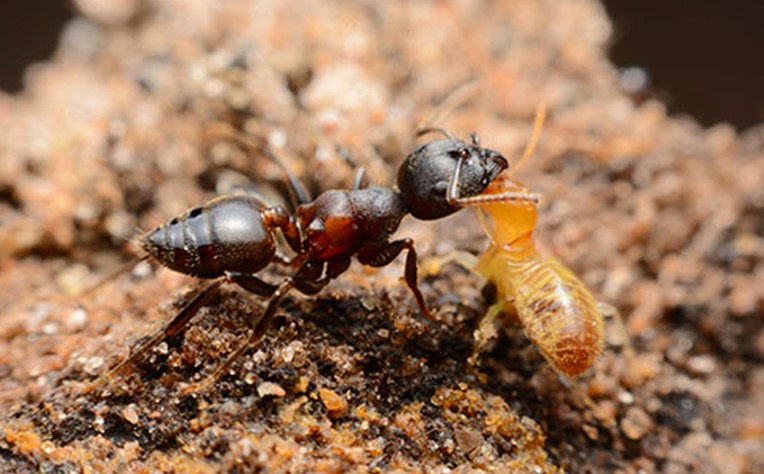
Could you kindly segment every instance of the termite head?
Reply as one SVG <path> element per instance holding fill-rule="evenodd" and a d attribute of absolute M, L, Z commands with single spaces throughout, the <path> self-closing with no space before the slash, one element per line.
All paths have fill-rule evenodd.
<path fill-rule="evenodd" d="M 479 195 L 503 171 L 508 167 L 508 161 L 499 152 L 481 147 L 477 135 L 472 135 L 470 143 L 458 139 L 443 129 L 425 129 L 420 134 L 436 131 L 445 134 L 449 139 L 430 142 L 422 145 L 409 155 L 399 169 L 397 185 L 412 215 L 418 219 L 429 220 L 438 219 L 456 212 L 462 208 L 458 203 L 449 202 L 447 196 L 449 186 L 460 164 L 457 186 L 457 197 L 469 197 Z"/>

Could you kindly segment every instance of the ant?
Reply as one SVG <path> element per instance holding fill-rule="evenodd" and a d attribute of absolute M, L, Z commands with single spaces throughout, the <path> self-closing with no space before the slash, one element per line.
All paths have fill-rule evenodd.
<path fill-rule="evenodd" d="M 617 310 L 604 303 L 598 303 L 580 279 L 557 259 L 545 256 L 539 251 L 532 236 L 537 225 L 540 196 L 512 177 L 526 163 L 536 146 L 545 115 L 545 106 L 540 106 L 536 115 L 533 135 L 517 165 L 491 181 L 482 193 L 462 199 L 462 205 L 477 208 L 478 217 L 490 241 L 489 247 L 480 257 L 464 252 L 454 252 L 441 258 L 433 258 L 425 264 L 428 273 L 436 273 L 442 264 L 453 261 L 478 274 L 495 286 L 498 302 L 491 306 L 475 332 L 476 345 L 470 363 L 475 364 L 482 348 L 494 332 L 494 320 L 505 310 L 514 310 L 525 330 L 526 335 L 558 373 L 570 377 L 578 376 L 590 368 L 604 348 L 603 312 L 613 313 L 618 318 Z M 439 169 L 442 177 L 457 173 L 444 167 Z M 627 356 L 631 351 L 626 338 Z"/>
<path fill-rule="evenodd" d="M 307 295 L 315 294 L 348 269 L 353 257 L 366 266 L 381 267 L 390 264 L 403 250 L 407 251 L 404 276 L 422 314 L 433 319 L 417 283 L 417 255 L 413 239 L 405 238 L 391 241 L 390 237 L 407 214 L 426 220 L 443 218 L 462 209 L 469 198 L 480 194 L 509 164 L 499 152 L 481 147 L 476 134 L 468 143 L 447 133 L 447 139 L 434 141 L 419 146 L 402 162 L 397 179 L 398 190 L 388 187 L 364 187 L 363 169 L 358 172 L 352 189 L 324 191 L 313 200 L 302 184 L 268 148 L 250 142 L 238 135 L 239 142 L 250 147 L 258 147 L 263 155 L 279 166 L 286 176 L 287 190 L 294 212 L 290 213 L 283 205 L 270 205 L 255 195 L 231 195 L 221 196 L 168 221 L 145 234 L 138 243 L 146 254 L 142 259 L 151 258 L 167 268 L 195 277 L 213 280 L 192 298 L 167 325 L 152 335 L 128 357 L 87 387 L 88 391 L 104 386 L 127 371 L 163 341 L 185 330 L 191 319 L 223 283 L 233 283 L 247 291 L 268 298 L 264 311 L 250 322 L 249 336 L 227 359 L 200 383 L 186 387 L 184 391 L 194 392 L 205 389 L 224 375 L 232 363 L 248 349 L 259 342 L 267 331 L 284 296 L 293 289 Z M 293 273 L 275 285 L 255 275 L 271 263 L 278 263 L 295 269 Z M 277 251 L 277 231 L 296 255 L 289 259 Z"/>

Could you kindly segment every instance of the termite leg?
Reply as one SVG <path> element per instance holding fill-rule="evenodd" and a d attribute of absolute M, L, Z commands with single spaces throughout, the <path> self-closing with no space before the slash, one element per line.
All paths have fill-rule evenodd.
<path fill-rule="evenodd" d="M 431 257 L 424 260 L 420 267 L 422 274 L 429 277 L 436 276 L 440 273 L 443 267 L 448 264 L 454 263 L 469 271 L 473 271 L 478 262 L 478 257 L 470 253 L 463 251 L 452 251 L 440 257 Z"/>
<path fill-rule="evenodd" d="M 611 304 L 604 302 L 597 302 L 597 309 L 603 317 L 612 317 L 616 325 L 616 330 L 620 338 L 620 344 L 623 348 L 623 353 L 627 360 L 632 361 L 635 355 L 625 323 L 619 310 Z"/>
<path fill-rule="evenodd" d="M 558 372 L 557 374 L 563 385 L 579 393 L 586 408 L 592 412 L 600 420 L 601 420 L 605 427 L 611 430 L 617 428 L 616 420 L 599 406 L 595 400 L 589 395 L 584 387 L 577 381 L 569 378 L 563 375 Z"/>
<path fill-rule="evenodd" d="M 474 339 L 473 351 L 467 362 L 471 366 L 477 366 L 481 355 L 491 339 L 495 339 L 498 334 L 495 325 L 495 321 L 502 311 L 504 302 L 497 302 L 490 307 L 486 313 L 481 319 L 477 329 L 473 333 L 473 341 Z"/>
<path fill-rule="evenodd" d="M 249 349 L 258 343 L 263 337 L 269 328 L 274 318 L 275 311 L 283 298 L 295 285 L 293 278 L 287 278 L 277 287 L 271 296 L 265 309 L 261 315 L 253 321 L 253 326 L 247 340 L 243 343 L 220 365 L 209 375 L 204 378 L 200 382 L 183 387 L 181 391 L 185 393 L 194 393 L 203 392 L 225 375 L 233 363 Z"/>
<path fill-rule="evenodd" d="M 196 313 L 210 298 L 218 287 L 225 281 L 222 277 L 209 284 L 196 295 L 167 325 L 156 332 L 147 340 L 143 343 L 128 357 L 95 381 L 87 385 L 81 390 L 84 394 L 108 385 L 112 381 L 123 374 L 130 368 L 145 357 L 151 350 L 162 342 L 182 332 Z"/>
<path fill-rule="evenodd" d="M 408 238 L 394 241 L 378 249 L 373 253 L 359 254 L 358 259 L 360 263 L 374 267 L 380 267 L 388 265 L 392 261 L 406 248 L 407 254 L 405 265 L 405 281 L 414 295 L 421 312 L 426 317 L 431 320 L 435 319 L 427 307 L 425 300 L 418 286 L 418 280 L 417 255 L 413 239 Z"/>

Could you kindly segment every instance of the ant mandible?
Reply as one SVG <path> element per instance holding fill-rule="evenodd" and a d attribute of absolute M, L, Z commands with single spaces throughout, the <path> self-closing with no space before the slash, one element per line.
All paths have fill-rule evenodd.
<path fill-rule="evenodd" d="M 389 240 L 407 213 L 424 220 L 443 218 L 460 210 L 468 198 L 480 194 L 508 165 L 508 161 L 498 152 L 482 147 L 474 133 L 470 143 L 458 139 L 449 133 L 447 139 L 434 141 L 419 146 L 408 156 L 399 169 L 398 190 L 388 187 L 364 187 L 360 171 L 351 190 L 326 190 L 313 200 L 299 181 L 267 147 L 260 147 L 261 153 L 279 166 L 286 175 L 289 196 L 295 211 L 291 215 L 284 206 L 270 205 L 253 195 L 229 195 L 216 198 L 162 224 L 142 237 L 139 244 L 149 257 L 168 268 L 197 278 L 212 279 L 169 323 L 151 336 L 128 357 L 87 387 L 86 391 L 102 387 L 131 368 L 161 342 L 183 331 L 193 317 L 223 283 L 233 283 L 251 293 L 269 298 L 264 311 L 251 320 L 249 336 L 204 380 L 183 390 L 192 392 L 203 390 L 224 375 L 232 363 L 247 350 L 260 341 L 268 329 L 281 300 L 292 288 L 306 295 L 315 294 L 348 269 L 353 256 L 364 265 L 380 267 L 391 263 L 402 251 L 407 250 L 404 278 L 424 316 L 432 318 L 417 283 L 417 257 L 413 238 Z M 268 282 L 255 275 L 274 261 L 297 269 L 277 285 Z M 277 252 L 276 231 L 282 234 L 295 256 L 290 260 Z"/>

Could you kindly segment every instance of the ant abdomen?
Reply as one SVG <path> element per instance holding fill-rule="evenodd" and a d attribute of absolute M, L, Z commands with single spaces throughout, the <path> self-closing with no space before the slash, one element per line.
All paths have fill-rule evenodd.
<path fill-rule="evenodd" d="M 256 198 L 242 195 L 218 197 L 161 225 L 144 236 L 140 242 L 143 249 L 163 265 L 175 271 L 202 278 L 213 278 L 221 276 L 226 272 L 256 273 L 272 261 L 277 247 L 261 202 Z"/>

